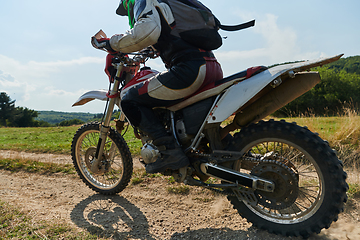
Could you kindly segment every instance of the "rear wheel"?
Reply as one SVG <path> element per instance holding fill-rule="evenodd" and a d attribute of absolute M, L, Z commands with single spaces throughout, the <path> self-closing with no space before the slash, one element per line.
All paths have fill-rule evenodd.
<path fill-rule="evenodd" d="M 234 164 L 234 170 L 246 172 L 242 169 L 242 165 L 252 166 L 246 171 L 250 174 L 265 178 L 274 182 L 275 186 L 275 192 L 264 192 L 257 190 L 253 193 L 257 199 L 257 204 L 251 204 L 241 201 L 236 196 L 229 196 L 228 198 L 241 215 L 246 218 L 257 227 L 273 233 L 288 236 L 301 236 L 307 238 L 313 233 L 318 233 L 324 228 L 328 228 L 332 222 L 337 220 L 339 213 L 343 211 L 343 205 L 347 198 L 346 193 L 348 187 L 345 181 L 346 175 L 342 168 L 342 164 L 328 144 L 316 135 L 305 128 L 282 121 L 275 121 L 271 120 L 267 122 L 262 121 L 257 124 L 253 124 L 236 134 L 230 150 L 244 153 L 243 159 Z"/>
<path fill-rule="evenodd" d="M 99 139 L 101 125 L 96 122 L 86 124 L 79 128 L 74 137 L 72 143 L 72 159 L 76 170 L 80 177 L 90 188 L 99 193 L 108 195 L 111 194 L 115 194 L 123 190 L 128 184 L 131 178 L 133 168 L 133 164 L 131 154 L 124 139 L 111 127 L 105 143 L 104 152 L 100 162 L 101 163 L 99 169 L 95 172 L 91 171 L 91 166 L 95 159 L 96 150 Z"/>

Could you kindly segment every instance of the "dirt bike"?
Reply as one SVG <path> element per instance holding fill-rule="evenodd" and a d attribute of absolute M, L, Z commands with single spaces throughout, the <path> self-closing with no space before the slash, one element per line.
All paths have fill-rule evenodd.
<path fill-rule="evenodd" d="M 167 108 L 154 109 L 169 134 L 173 135 L 190 160 L 190 166 L 177 170 L 167 170 L 162 174 L 174 177 L 177 182 L 195 186 L 200 186 L 226 195 L 228 199 L 239 214 L 260 229 L 286 236 L 300 236 L 307 238 L 313 233 L 318 233 L 324 228 L 328 228 L 332 222 L 336 221 L 347 199 L 346 192 L 348 188 L 342 162 L 337 157 L 335 151 L 330 148 L 328 143 L 305 127 L 301 127 L 293 123 L 272 120 L 266 121 L 261 120 L 309 90 L 321 80 L 318 72 L 307 72 L 311 68 L 338 60 L 342 55 L 333 57 L 276 66 L 271 68 L 261 67 L 250 68 L 207 85 L 185 100 Z M 149 59 L 156 57 L 156 53 L 152 48 L 132 54 L 118 53 L 111 57 L 111 64 L 117 70 L 110 83 L 109 91 L 101 90 L 88 92 L 81 96 L 74 105 L 82 105 L 94 99 L 107 100 L 103 121 L 85 124 L 77 130 L 72 143 L 72 159 L 79 176 L 93 190 L 102 194 L 115 194 L 121 192 L 128 184 L 132 176 L 133 162 L 131 154 L 122 134 L 127 117 L 121 112 L 114 128 L 110 126 L 111 118 L 115 104 L 120 107 L 121 96 L 130 88 L 156 75 L 158 72 L 146 67 L 139 68 Z M 145 165 L 156 161 L 160 152 L 146 135 L 135 128 L 134 133 L 143 143 L 140 161 Z M 106 35 L 101 31 L 92 38 L 92 44 L 97 48 L 101 48 L 97 39 Z M 209 178 L 219 180 L 208 182 Z"/>

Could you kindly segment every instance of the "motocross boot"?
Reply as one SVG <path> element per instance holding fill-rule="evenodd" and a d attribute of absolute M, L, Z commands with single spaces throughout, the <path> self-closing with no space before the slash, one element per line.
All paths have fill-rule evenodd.
<path fill-rule="evenodd" d="M 159 138 L 152 142 L 157 146 L 160 152 L 160 155 L 156 161 L 156 162 L 146 165 L 146 173 L 152 173 L 163 172 L 168 169 L 176 170 L 185 167 L 189 165 L 189 161 L 187 157 L 181 148 L 175 143 L 175 139 L 171 136 L 167 136 Z"/>

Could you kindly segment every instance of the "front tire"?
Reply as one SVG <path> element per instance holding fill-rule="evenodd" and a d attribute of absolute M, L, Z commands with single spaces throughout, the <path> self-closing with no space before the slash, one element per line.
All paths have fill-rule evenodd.
<path fill-rule="evenodd" d="M 294 187 L 294 184 L 276 184 L 278 182 L 284 182 L 288 179 L 297 186 L 297 192 L 293 194 L 291 203 L 280 203 L 288 198 L 281 196 L 276 196 L 276 192 L 271 194 L 255 190 L 255 194 L 259 200 L 255 206 L 239 200 L 236 196 L 228 196 L 229 200 L 238 211 L 240 215 L 244 217 L 258 228 L 266 230 L 272 233 L 288 236 L 300 236 L 307 238 L 313 233 L 318 233 L 324 228 L 328 228 L 332 222 L 337 220 L 339 213 L 343 211 L 343 206 L 347 198 L 346 193 L 348 186 L 345 181 L 346 177 L 342 164 L 338 159 L 335 153 L 326 142 L 306 128 L 300 127 L 293 123 L 271 120 L 267 122 L 262 121 L 245 128 L 235 135 L 229 150 L 238 151 L 259 161 L 258 165 L 249 174 L 253 174 L 264 168 L 264 176 L 274 177 L 273 181 L 276 188 L 290 186 Z M 233 164 L 235 170 L 241 171 L 241 160 Z M 295 192 L 292 189 L 277 189 L 283 193 Z M 279 171 L 271 170 L 279 167 Z M 297 177 L 289 178 L 291 174 Z M 269 195 L 272 199 L 266 200 Z"/>
<path fill-rule="evenodd" d="M 96 148 L 99 140 L 101 124 L 93 122 L 84 125 L 78 129 L 73 139 L 71 148 L 72 148 L 71 154 L 74 166 L 78 174 L 85 184 L 93 190 L 101 194 L 108 195 L 119 193 L 127 186 L 131 178 L 133 167 L 132 157 L 128 147 L 123 137 L 112 128 L 110 128 L 109 133 L 106 139 L 102 161 L 101 162 L 103 170 L 95 173 L 91 171 L 91 165 L 95 158 Z"/>

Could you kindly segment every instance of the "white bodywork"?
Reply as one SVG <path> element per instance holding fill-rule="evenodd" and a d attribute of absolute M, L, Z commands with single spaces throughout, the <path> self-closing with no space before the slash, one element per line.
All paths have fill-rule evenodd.
<path fill-rule="evenodd" d="M 291 64 L 287 64 L 273 67 L 266 70 L 252 77 L 238 83 L 234 85 L 227 89 L 214 108 L 209 116 L 207 120 L 208 123 L 217 123 L 221 122 L 225 120 L 230 116 L 237 110 L 244 105 L 251 99 L 259 92 L 269 84 L 276 79 L 282 75 L 287 74 L 294 73 L 302 71 L 334 61 L 333 59 L 338 59 L 343 55 L 338 55 L 330 58 L 323 58 L 315 60 Z"/>
<path fill-rule="evenodd" d="M 72 106 L 78 106 L 83 105 L 95 99 L 105 101 L 109 98 L 105 95 L 109 92 L 106 90 L 93 90 L 83 94 Z M 120 108 L 120 98 L 116 98 L 116 100 L 115 104 Z"/>

